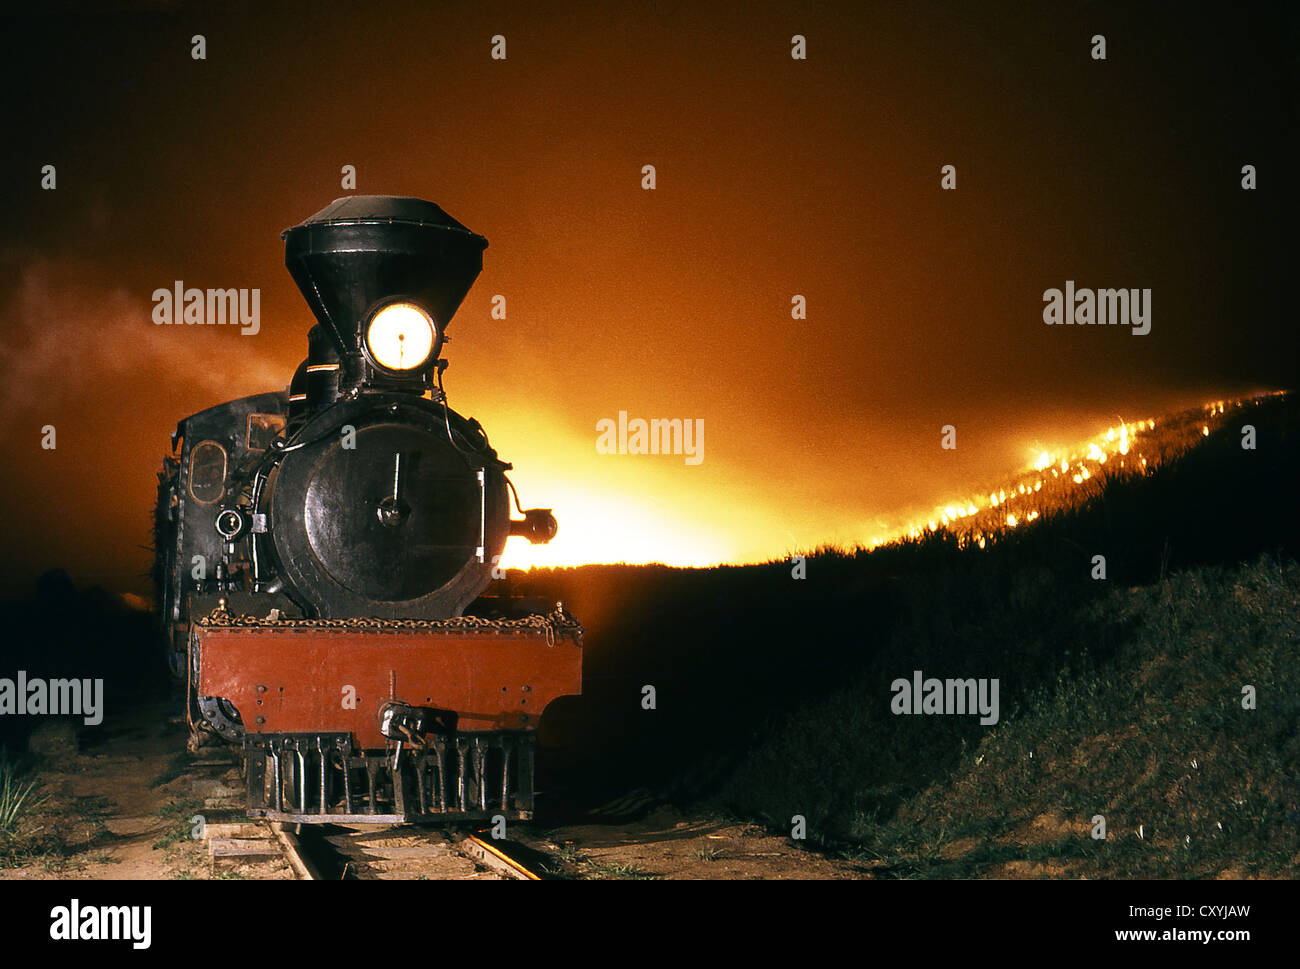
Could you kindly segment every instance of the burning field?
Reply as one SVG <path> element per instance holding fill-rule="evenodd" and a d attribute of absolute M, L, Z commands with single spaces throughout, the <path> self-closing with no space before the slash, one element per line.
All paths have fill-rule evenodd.
<path fill-rule="evenodd" d="M 763 566 L 708 570 L 592 567 L 519 577 L 520 586 L 562 592 L 567 602 L 598 617 L 588 641 L 586 695 L 551 723 L 556 741 L 584 749 L 570 776 L 590 777 L 593 762 L 611 785 L 646 787 L 666 800 L 703 805 L 807 838 L 869 866 L 878 877 L 1190 877 L 1279 876 L 1295 868 L 1300 714 L 1294 657 L 1299 637 L 1296 400 L 1277 393 L 1122 425 L 1066 454 L 1047 454 L 1008 484 L 992 487 L 893 542 L 854 550 L 828 549 Z M 945 681 L 969 688 L 966 709 L 944 708 L 953 696 L 929 689 Z M 917 704 L 896 702 L 916 682 Z M 655 707 L 645 710 L 645 687 L 654 685 Z M 994 712 L 975 708 L 992 694 Z"/>

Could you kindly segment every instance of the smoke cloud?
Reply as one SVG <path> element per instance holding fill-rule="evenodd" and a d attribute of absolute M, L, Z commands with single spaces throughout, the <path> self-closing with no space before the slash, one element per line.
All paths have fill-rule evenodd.
<path fill-rule="evenodd" d="M 170 390 L 212 403 L 287 385 L 286 362 L 260 357 L 254 338 L 243 338 L 237 328 L 160 327 L 152 323 L 149 297 L 97 281 L 95 268 L 75 261 L 36 257 L 17 266 L 17 284 L 11 296 L 0 305 L 0 364 L 6 377 L 0 388 L 0 402 L 6 414 L 13 415 L 88 394 L 121 396 L 142 402 Z M 12 434 L 17 425 L 8 420 L 0 434 Z"/>

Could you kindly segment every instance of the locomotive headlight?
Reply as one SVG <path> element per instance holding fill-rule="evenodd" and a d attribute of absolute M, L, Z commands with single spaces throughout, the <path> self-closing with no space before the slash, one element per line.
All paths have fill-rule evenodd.
<path fill-rule="evenodd" d="M 380 309 L 372 318 L 367 329 L 366 342 L 371 355 L 376 362 L 389 370 L 408 371 L 419 367 L 427 361 L 434 348 L 435 338 L 435 327 L 429 315 L 412 303 L 394 303 Z"/>

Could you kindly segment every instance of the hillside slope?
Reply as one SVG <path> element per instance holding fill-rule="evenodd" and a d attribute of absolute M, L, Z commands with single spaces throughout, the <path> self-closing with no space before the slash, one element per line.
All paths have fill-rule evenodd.
<path fill-rule="evenodd" d="M 1100 623 L 1117 642 L 1112 658 L 1099 664 L 1084 655 L 1060 670 L 1055 685 L 1040 687 L 1025 710 L 988 729 L 979 743 L 964 743 L 953 769 L 888 810 L 881 788 L 904 787 L 915 758 L 927 755 L 923 737 L 882 736 L 856 682 L 782 723 L 746 758 L 727 786 L 722 803 L 760 813 L 773 823 L 803 812 L 816 835 L 851 844 L 850 855 L 874 862 L 883 877 L 1134 877 L 1295 876 L 1300 864 L 1300 565 L 1263 558 L 1247 566 L 1188 570 L 1148 587 L 1119 591 L 1079 608 L 1079 622 Z M 899 717 L 899 733 L 925 731 L 928 718 Z M 1243 687 L 1256 689 L 1254 709 L 1243 707 Z M 1105 840 L 1093 838 L 1097 814 L 1105 818 Z M 826 755 L 801 770 L 811 749 Z M 815 777 L 839 777 L 840 784 L 817 783 Z"/>

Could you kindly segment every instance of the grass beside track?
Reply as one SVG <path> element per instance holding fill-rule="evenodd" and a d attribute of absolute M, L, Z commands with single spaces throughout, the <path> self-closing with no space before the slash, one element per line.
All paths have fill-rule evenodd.
<path fill-rule="evenodd" d="M 933 717 L 881 717 L 880 704 L 862 703 L 868 684 L 854 683 L 774 726 L 730 779 L 725 798 L 773 820 L 803 813 L 813 833 L 846 846 L 851 856 L 881 864 L 880 874 L 901 877 L 963 877 L 1022 874 L 1058 877 L 1184 878 L 1224 875 L 1293 877 L 1300 860 L 1300 566 L 1263 559 L 1239 568 L 1198 568 L 1136 590 L 1117 590 L 1073 613 L 1081 628 L 1102 629 L 1118 643 L 1112 659 L 1098 664 L 1081 652 L 1019 712 L 973 739 L 961 739 L 955 757 Z M 951 764 L 941 777 L 917 790 L 918 765 L 937 758 Z M 1243 707 L 1243 687 L 1255 688 L 1254 709 Z M 1106 838 L 1093 838 L 1097 815 L 1105 819 Z"/>

